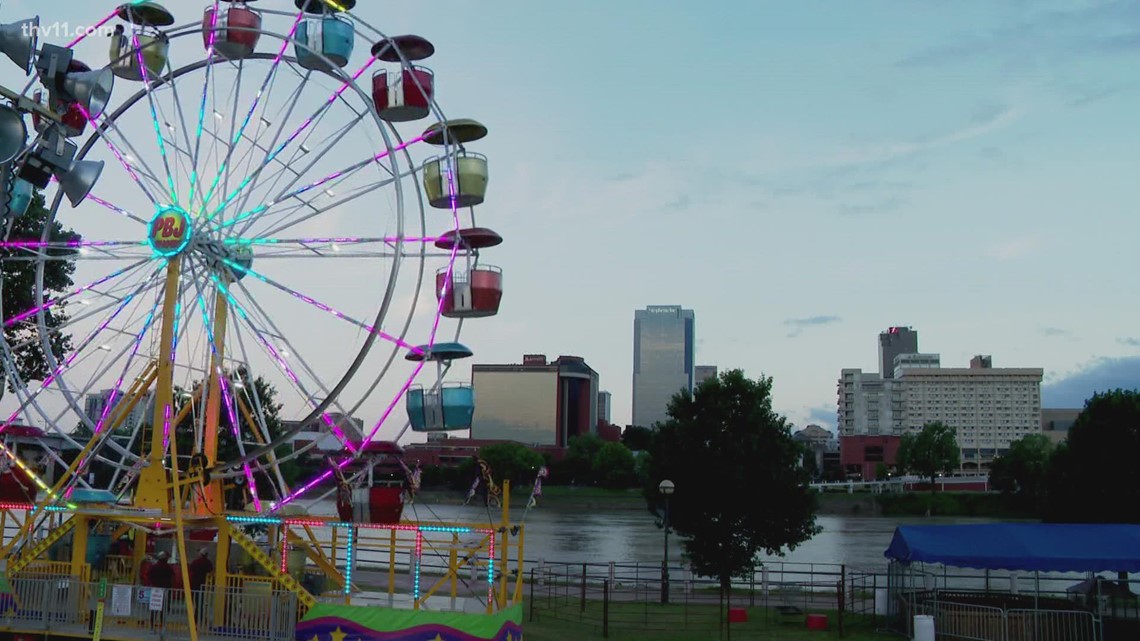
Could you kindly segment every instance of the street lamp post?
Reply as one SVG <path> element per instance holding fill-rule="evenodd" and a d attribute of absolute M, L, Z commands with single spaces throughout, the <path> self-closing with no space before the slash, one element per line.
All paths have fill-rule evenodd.
<path fill-rule="evenodd" d="M 669 538 L 670 520 L 669 504 L 670 498 L 674 491 L 675 487 L 673 482 L 669 480 L 662 480 L 658 486 L 658 490 L 664 498 L 664 517 L 663 521 L 664 539 L 664 551 L 662 565 L 661 592 L 661 604 L 669 604 L 669 578 L 668 563 L 669 549 L 668 542 Z"/>

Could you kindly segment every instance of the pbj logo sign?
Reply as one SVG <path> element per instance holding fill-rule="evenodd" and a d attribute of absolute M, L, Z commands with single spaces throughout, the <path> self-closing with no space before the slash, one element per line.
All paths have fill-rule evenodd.
<path fill-rule="evenodd" d="M 156 253 L 163 256 L 174 256 L 183 250 L 189 242 L 191 227 L 191 223 L 187 214 L 179 208 L 167 208 L 159 211 L 150 224 L 149 233 L 149 241 L 151 246 Z"/>

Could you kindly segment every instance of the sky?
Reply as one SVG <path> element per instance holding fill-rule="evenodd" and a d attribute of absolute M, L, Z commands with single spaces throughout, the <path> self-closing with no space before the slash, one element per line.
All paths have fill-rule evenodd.
<path fill-rule="evenodd" d="M 440 0 L 429 3 L 360 3 L 359 17 L 386 33 L 417 33 L 434 42 L 437 98 L 447 117 L 476 117 L 491 133 L 469 148 L 489 156 L 491 178 L 486 202 L 476 209 L 477 221 L 505 237 L 482 258 L 504 270 L 505 295 L 498 317 L 466 321 L 460 338 L 476 355 L 454 367 L 448 380 L 467 378 L 470 363 L 518 363 L 524 353 L 581 355 L 601 376 L 601 387 L 613 394 L 613 422 L 628 423 L 631 403 L 633 311 L 648 305 L 683 305 L 696 313 L 697 362 L 774 377 L 774 405 L 796 424 L 834 425 L 836 380 L 842 367 L 876 368 L 878 332 L 895 324 L 917 328 L 921 351 L 941 353 L 943 366 L 965 366 L 972 354 L 993 354 L 995 367 L 1043 367 L 1045 406 L 1076 406 L 1095 389 L 1140 384 L 1140 306 L 1136 287 L 1139 183 L 1133 175 L 1140 145 L 1140 83 L 1133 72 L 1140 60 L 1140 6 L 1133 2 L 986 0 L 958 2 L 599 2 L 553 3 Z M 330 269 L 293 274 L 298 290 L 351 302 L 367 293 L 361 315 L 379 304 L 374 282 Z M 334 325 L 318 338 L 302 325 L 291 329 L 321 371 L 336 371 L 347 359 L 336 345 L 360 340 L 351 329 Z M 89 0 L 59 0 L 42 20 L 92 24 L 107 11 Z M 392 379 L 360 407 L 365 421 L 376 422 L 403 382 Z M 8 0 L 2 19 L 12 21 L 45 4 Z M 97 190 L 130 190 L 130 181 L 114 166 Z M 96 37 L 78 47 L 79 55 L 104 60 L 107 40 Z M 198 20 L 199 2 L 168 2 L 182 22 Z M 431 319 L 417 312 L 413 334 L 424 339 Z M 292 2 L 263 0 L 257 7 L 288 10 Z M 148 123 L 144 113 L 129 128 L 142 136 Z M 271 313 L 290 316 L 289 302 L 276 301 Z M 345 218 L 368 213 L 359 200 Z M 8 68 L 0 80 L 21 85 Z M 367 53 L 358 45 L 354 68 Z"/>

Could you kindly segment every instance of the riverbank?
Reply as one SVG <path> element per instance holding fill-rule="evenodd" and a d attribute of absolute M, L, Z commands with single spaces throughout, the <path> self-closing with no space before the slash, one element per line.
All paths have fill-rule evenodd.
<path fill-rule="evenodd" d="M 632 511 L 646 511 L 646 504 L 640 489 L 622 489 L 614 490 L 596 487 L 574 486 L 543 486 L 542 496 L 537 499 L 539 507 L 556 507 L 560 509 L 575 510 Z M 441 505 L 462 505 L 466 496 L 465 492 L 443 489 L 426 489 L 420 491 L 418 501 L 428 504 Z M 528 487 L 511 490 L 511 505 L 512 511 L 525 508 L 532 489 Z"/>
<path fill-rule="evenodd" d="M 1035 519 L 1034 515 L 1009 509 L 1004 497 L 998 494 L 974 492 L 912 492 L 899 494 L 841 493 L 819 493 L 819 514 L 886 517 L 907 516 L 977 517 L 1000 519 Z"/>
<path fill-rule="evenodd" d="M 849 493 L 818 493 L 818 515 L 878 517 L 914 516 L 979 517 L 1002 519 L 1035 519 L 1034 515 L 1010 510 L 1001 495 L 976 492 L 923 492 L 876 494 L 865 492 Z M 574 511 L 645 512 L 647 508 L 640 489 L 610 489 L 581 486 L 545 486 L 538 500 L 539 507 L 550 507 Z M 420 492 L 419 502 L 434 505 L 462 505 L 465 498 L 465 492 L 445 489 L 427 489 Z M 529 487 L 512 491 L 511 504 L 513 510 L 524 509 L 531 492 Z"/>

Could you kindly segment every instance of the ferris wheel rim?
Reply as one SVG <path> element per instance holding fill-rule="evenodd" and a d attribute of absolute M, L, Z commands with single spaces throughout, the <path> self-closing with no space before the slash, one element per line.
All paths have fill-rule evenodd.
<path fill-rule="evenodd" d="M 217 61 L 215 58 L 206 58 L 183 66 L 164 75 L 162 81 L 154 86 L 171 82 L 184 75 Z M 331 405 L 347 383 L 355 375 L 356 371 L 346 374 L 338 384 L 339 388 L 334 395 L 330 395 L 322 407 L 318 407 L 310 412 L 309 421 L 301 421 L 302 425 L 311 421 L 319 415 Z M 146 97 L 146 88 L 134 94 L 130 100 L 119 107 L 109 120 L 115 122 L 140 101 Z M 411 325 L 415 307 L 418 302 L 418 294 L 423 284 L 423 272 L 425 268 L 421 249 L 419 277 L 416 281 L 416 289 L 417 295 L 415 299 L 404 328 L 400 334 L 406 334 Z M 95 132 L 89 136 L 79 157 L 83 159 L 99 139 L 104 137 L 108 129 L 106 122 L 97 127 Z M 386 313 L 387 309 L 391 304 L 391 291 L 395 286 L 396 278 L 401 260 L 393 261 L 393 275 L 389 280 L 389 287 L 385 297 L 387 303 L 382 311 Z M 39 261 L 37 268 L 37 305 L 43 305 L 43 269 L 44 261 Z M 63 193 L 57 193 L 50 209 L 50 220 L 54 222 L 58 214 Z M 378 121 L 378 128 L 384 136 L 386 145 L 391 149 L 391 142 L 388 137 L 386 127 L 392 127 L 389 123 L 379 122 L 376 112 L 372 111 L 373 118 Z M 42 337 L 46 335 L 45 314 L 42 309 L 37 315 L 37 322 Z M 354 80 L 349 83 L 361 97 L 367 100 L 368 96 L 356 84 Z M 425 214 L 422 196 L 417 192 L 417 199 L 421 213 L 421 224 Z M 275 58 L 272 54 L 264 53 L 258 54 L 256 53 L 249 58 L 262 59 Z M 439 109 L 438 104 L 433 97 L 432 104 L 433 110 L 437 117 L 442 119 L 442 113 Z M 69 403 L 78 415 L 83 415 L 74 399 L 69 399 Z M 267 29 L 260 29 L 259 33 L 281 38 L 280 34 L 275 34 Z M 49 349 L 48 353 L 54 365 L 58 365 L 53 355 Z M 401 229 L 404 221 L 402 212 L 398 219 Z M 376 337 L 370 334 L 369 339 L 369 349 Z M 220 463 L 216 466 L 241 464 L 234 462 Z M 403 210 L 403 199 L 398 199 L 400 210 Z M 333 74 L 328 75 L 343 81 L 346 77 L 339 77 Z M 462 320 L 460 320 L 460 327 L 456 327 L 456 336 L 461 330 Z M 284 437 L 277 440 L 277 446 L 288 437 Z M 393 350 L 390 360 L 394 359 L 397 350 Z M 419 193 L 420 187 L 417 181 L 413 181 Z M 188 31 L 177 35 L 188 35 L 193 32 Z M 396 180 L 397 189 L 400 189 L 401 182 Z M 48 233 L 45 227 L 44 240 L 46 241 Z M 252 455 L 249 460 L 257 459 L 257 455 Z M 354 363 L 354 369 L 359 368 L 359 363 Z M 52 425 L 57 431 L 61 431 L 57 425 Z M 296 58 L 288 57 L 295 64 Z M 358 353 L 358 361 L 363 359 Z M 392 132 L 398 134 L 393 126 Z M 200 21 L 194 25 L 202 25 Z M 333 70 L 340 69 L 334 66 Z M 402 64 L 407 65 L 407 60 Z"/>
<path fill-rule="evenodd" d="M 146 99 L 152 89 L 174 83 L 177 79 L 221 61 L 228 62 L 223 58 L 205 58 L 181 66 L 155 79 L 151 88 L 145 86 L 131 95 L 109 114 L 105 115 L 76 153 L 76 160 L 82 160 L 121 118 Z M 335 403 L 340 393 L 356 374 L 378 336 L 370 332 L 361 349 L 330 393 L 299 422 L 302 426 L 310 423 Z M 390 307 L 401 261 L 393 259 L 384 299 L 373 322 L 373 326 L 379 326 Z M 50 333 L 46 325 L 46 310 L 42 309 L 35 315 L 48 366 L 54 371 L 59 365 L 49 345 Z M 348 85 L 365 102 L 370 98 L 354 80 L 325 58 L 325 63 L 333 68 L 323 71 L 327 75 Z M 63 196 L 62 190 L 57 192 L 51 205 L 41 241 L 46 242 L 50 236 L 50 229 L 58 215 Z M 95 431 L 95 423 L 87 417 L 69 389 L 62 387 L 62 392 L 68 404 L 89 430 Z M 219 462 L 210 471 L 214 471 L 251 462 L 287 440 L 290 434 L 270 447 L 259 448 L 258 454 L 235 462 Z M 397 236 L 402 235 L 404 219 L 402 192 L 402 181 L 397 180 L 393 183 L 397 192 Z M 170 39 L 199 35 L 193 27 L 202 25 L 202 20 L 178 27 L 170 32 Z M 43 274 L 46 261 L 37 261 L 36 274 L 37 307 L 43 307 Z M 394 149 L 386 125 L 373 110 L 372 115 L 390 156 Z M 298 60 L 292 56 L 279 56 L 266 52 L 254 52 L 247 58 L 255 60 L 279 60 L 295 64 Z M 297 45 L 296 39 L 261 28 L 259 34 L 277 38 L 287 44 Z M 59 433 L 64 433 L 58 425 L 50 426 Z"/>

